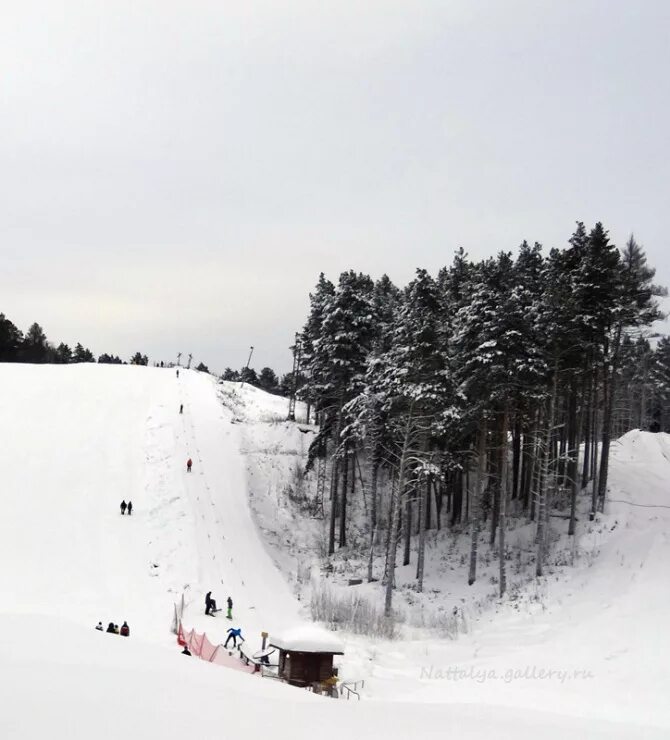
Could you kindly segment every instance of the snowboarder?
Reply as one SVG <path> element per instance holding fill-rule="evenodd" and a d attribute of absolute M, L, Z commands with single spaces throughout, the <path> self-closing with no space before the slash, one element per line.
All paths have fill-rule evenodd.
<path fill-rule="evenodd" d="M 106 631 L 108 633 L 114 633 L 114 624 L 111 622 L 110 622 Z"/>
<path fill-rule="evenodd" d="M 95 628 L 96 630 L 100 631 L 104 631 L 104 628 L 102 622 L 98 622 L 98 623 Z"/>
<path fill-rule="evenodd" d="M 191 472 L 192 465 L 192 461 L 190 457 L 187 461 L 187 472 Z"/>
<path fill-rule="evenodd" d="M 185 645 L 183 650 L 182 653 L 182 654 L 186 655 L 191 656 L 191 652 L 189 650 L 187 645 Z"/>
<path fill-rule="evenodd" d="M 123 624 L 120 629 L 120 635 L 123 636 L 129 636 L 129 627 L 126 621 L 124 621 Z"/>
<path fill-rule="evenodd" d="M 228 644 L 231 639 L 233 640 L 233 647 L 237 647 L 237 638 L 239 637 L 241 642 L 245 641 L 241 633 L 241 628 L 230 628 L 228 631 L 228 636 L 224 645 L 224 649 L 228 647 Z"/>
<path fill-rule="evenodd" d="M 124 515 L 127 507 L 125 500 L 122 500 L 120 507 L 121 511 L 121 514 Z"/>
<path fill-rule="evenodd" d="M 183 414 L 183 404 L 180 404 L 179 414 Z"/>
<path fill-rule="evenodd" d="M 211 598 L 211 591 L 206 594 L 205 599 L 205 614 L 210 615 L 217 611 L 216 603 L 215 599 Z"/>
<path fill-rule="evenodd" d="M 232 620 L 232 614 L 233 602 L 231 597 L 229 596 L 227 600 L 227 618 Z"/>
<path fill-rule="evenodd" d="M 132 503 L 133 502 L 129 501 L 127 507 L 127 514 L 130 516 L 132 513 Z"/>

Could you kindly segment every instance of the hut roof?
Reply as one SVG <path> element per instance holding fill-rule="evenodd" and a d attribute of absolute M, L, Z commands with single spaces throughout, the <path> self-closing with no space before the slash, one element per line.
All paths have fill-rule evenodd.
<path fill-rule="evenodd" d="M 345 654 L 343 643 L 330 632 L 315 625 L 305 625 L 293 629 L 282 634 L 271 637 L 269 644 L 284 651 L 315 653 Z"/>

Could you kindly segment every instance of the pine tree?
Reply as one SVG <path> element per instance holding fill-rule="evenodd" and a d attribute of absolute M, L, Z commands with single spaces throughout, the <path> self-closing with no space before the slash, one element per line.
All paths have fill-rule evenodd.
<path fill-rule="evenodd" d="M 0 362 L 11 362 L 18 361 L 20 356 L 20 349 L 22 344 L 23 338 L 21 331 L 2 313 L 0 313 Z"/>

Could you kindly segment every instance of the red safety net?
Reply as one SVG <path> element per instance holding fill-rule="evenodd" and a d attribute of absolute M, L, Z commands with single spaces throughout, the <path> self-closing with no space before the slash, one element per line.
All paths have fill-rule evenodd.
<path fill-rule="evenodd" d="M 252 665 L 246 665 L 242 660 L 235 656 L 220 644 L 215 646 L 210 642 L 205 633 L 199 634 L 193 629 L 185 633 L 182 626 L 179 622 L 177 633 L 177 643 L 182 646 L 187 645 L 191 654 L 209 662 L 224 666 L 247 673 L 252 673 L 256 672 L 256 667 Z"/>

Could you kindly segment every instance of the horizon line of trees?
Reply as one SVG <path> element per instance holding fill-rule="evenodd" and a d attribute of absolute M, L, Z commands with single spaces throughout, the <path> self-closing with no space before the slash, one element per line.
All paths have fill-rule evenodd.
<path fill-rule="evenodd" d="M 376 552 L 384 557 L 385 613 L 390 616 L 398 546 L 403 539 L 402 563 L 408 565 L 416 555 L 416 590 L 423 591 L 427 529 L 469 525 L 472 534 L 467 578 L 471 585 L 477 577 L 477 547 L 485 525 L 499 560 L 499 594 L 507 591 L 507 562 L 513 556 L 505 538 L 508 516 L 522 516 L 536 524 L 536 574 L 543 575 L 548 547 L 550 510 L 564 511 L 569 534 L 575 534 L 578 496 L 587 495 L 592 519 L 604 507 L 612 437 L 636 426 L 670 429 L 670 339 L 664 337 L 652 348 L 648 334 L 652 323 L 662 317 L 656 298 L 668 292 L 654 284 L 644 251 L 632 235 L 621 252 L 599 222 L 590 231 L 579 221 L 567 247 L 544 254 L 540 244 L 522 243 L 515 259 L 509 251 L 474 263 L 461 248 L 450 265 L 433 277 L 424 269 L 402 290 L 385 275 L 377 281 L 353 270 L 342 272 L 336 285 L 321 274 L 310 300 L 310 312 L 300 336 L 303 361 L 298 395 L 315 413 L 320 429 L 309 450 L 308 469 L 316 466 L 328 501 L 328 554 L 349 546 L 350 508 L 365 512 L 369 580 L 374 580 L 373 563 Z"/>
<path fill-rule="evenodd" d="M 97 361 L 91 350 L 78 343 L 72 348 L 63 342 L 56 344 L 49 341 L 42 326 L 35 321 L 24 334 L 4 313 L 0 313 L 0 362 L 20 362 L 40 364 L 60 364 L 83 363 L 149 365 L 147 354 L 136 352 L 127 362 L 117 355 L 106 353 L 99 354 Z M 227 368 L 220 377 L 224 380 L 243 381 L 274 394 L 289 395 L 292 388 L 292 374 L 288 373 L 281 378 L 269 367 L 265 367 L 258 373 L 252 368 L 245 367 L 238 371 Z M 210 373 L 208 366 L 201 362 L 194 368 L 198 371 Z M 167 363 L 167 367 L 172 367 L 175 363 Z M 154 363 L 158 366 L 164 366 L 164 363 Z"/>

